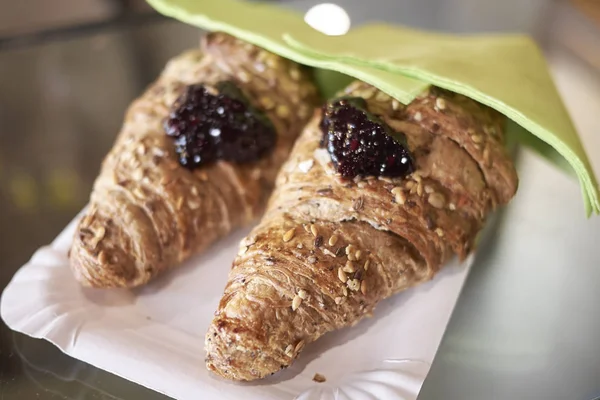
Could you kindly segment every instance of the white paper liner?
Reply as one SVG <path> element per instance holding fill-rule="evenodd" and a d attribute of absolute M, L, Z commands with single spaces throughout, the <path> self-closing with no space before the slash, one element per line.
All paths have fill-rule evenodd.
<path fill-rule="evenodd" d="M 205 254 L 194 258 L 143 288 L 136 290 L 101 290 L 81 288 L 74 279 L 68 266 L 67 253 L 75 227 L 74 221 L 51 244 L 38 250 L 29 262 L 19 270 L 3 293 L 1 303 L 1 317 L 10 328 L 33 337 L 47 339 L 70 356 L 177 399 L 262 400 L 293 398 L 308 400 L 344 399 L 355 400 L 374 398 L 384 400 L 415 399 L 426 376 L 473 258 L 460 265 L 455 261 L 446 266 L 434 280 L 382 302 L 372 317 L 351 328 L 329 334 L 306 348 L 292 367 L 263 381 L 247 384 L 229 383 L 208 373 L 204 366 L 204 335 L 222 293 L 230 266 L 238 248 L 238 243 L 248 230 L 239 231 L 222 241 Z M 316 383 L 312 379 L 316 372 L 327 378 L 326 383 Z"/>

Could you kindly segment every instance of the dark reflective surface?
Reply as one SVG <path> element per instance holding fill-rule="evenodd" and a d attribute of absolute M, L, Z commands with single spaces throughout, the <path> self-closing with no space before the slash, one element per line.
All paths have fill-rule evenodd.
<path fill-rule="evenodd" d="M 150 18 L 140 23 L 107 25 L 99 29 L 61 37 L 33 47 L 7 46 L 0 53 L 0 285 L 4 287 L 20 265 L 26 262 L 36 248 L 51 241 L 85 204 L 101 161 L 115 139 L 126 107 L 160 71 L 168 58 L 198 43 L 199 31 L 182 24 Z M 594 376 L 600 377 L 600 351 L 592 337 L 600 337 L 600 328 L 597 323 L 599 296 L 582 290 L 587 280 L 600 279 L 590 271 L 574 273 L 570 278 L 561 275 L 560 265 L 554 265 L 544 281 L 538 276 L 549 271 L 529 269 L 525 276 L 520 269 L 553 261 L 543 258 L 543 243 L 534 251 L 527 247 L 517 248 L 521 253 L 510 253 L 515 246 L 499 239 L 497 247 L 486 249 L 468 282 L 422 395 L 421 399 L 519 398 L 541 398 L 530 391 L 532 381 L 538 389 L 546 384 L 545 398 L 560 399 L 570 398 L 587 399 L 600 393 L 600 382 L 594 386 Z M 549 0 L 382 0 L 375 2 L 349 0 L 337 2 L 347 9 L 354 23 L 377 19 L 426 28 L 460 32 L 514 30 L 530 32 L 554 55 L 575 42 L 584 56 L 592 51 L 582 45 L 582 34 L 593 35 L 578 16 L 571 20 L 556 16 L 574 12 Z M 12 332 L 2 324 L 0 328 L 0 399 L 161 399 L 165 397 L 61 354 L 53 345 Z M 577 187 L 531 154 L 524 155 L 524 182 L 535 189 L 521 189 L 520 199 L 506 214 L 513 220 L 527 220 L 525 209 L 534 203 L 539 207 L 527 226 L 540 227 L 547 213 L 569 210 L 553 227 L 568 229 L 573 238 L 582 231 L 589 240 L 565 241 L 564 247 L 554 244 L 563 253 L 577 253 L 579 268 L 590 268 L 600 257 L 591 239 L 600 239 L 600 227 L 596 221 L 583 226 Z M 531 369 L 518 368 L 526 344 L 543 343 L 553 347 L 554 359 L 538 357 L 533 381 Z M 505 238 L 514 235 L 542 235 L 546 232 L 504 226 L 500 229 Z M 539 184 L 538 175 L 565 186 L 563 197 Z M 559 291 L 564 302 L 550 305 L 554 313 L 545 313 L 547 294 Z M 287 7 L 305 10 L 321 1 L 284 1 Z M 600 139 L 586 138 L 588 147 L 600 149 Z M 539 205 L 538 192 L 544 193 L 549 199 Z M 600 34 L 588 37 L 591 43 L 600 43 Z M 575 308 L 581 313 L 581 319 L 572 318 Z M 600 166 L 600 153 L 591 158 Z M 594 121 L 582 123 L 590 131 Z M 571 373 L 561 373 L 562 362 Z M 559 335 L 562 320 L 568 325 Z M 508 303 L 515 294 L 518 302 Z M 575 68 L 566 64 L 564 72 Z M 499 397 L 489 397 L 493 389 Z"/>

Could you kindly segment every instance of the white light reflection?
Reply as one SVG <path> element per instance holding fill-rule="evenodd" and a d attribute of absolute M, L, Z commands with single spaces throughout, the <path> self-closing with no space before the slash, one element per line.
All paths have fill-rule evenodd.
<path fill-rule="evenodd" d="M 338 5 L 330 3 L 325 3 L 314 6 L 308 10 L 304 18 L 306 23 L 315 29 L 327 35 L 334 36 L 344 35 L 349 31 L 351 23 L 350 18 L 346 11 Z"/>

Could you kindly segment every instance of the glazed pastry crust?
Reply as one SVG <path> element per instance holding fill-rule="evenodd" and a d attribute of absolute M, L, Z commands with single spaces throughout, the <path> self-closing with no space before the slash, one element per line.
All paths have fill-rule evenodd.
<path fill-rule="evenodd" d="M 305 69 L 294 63 L 227 35 L 216 33 L 204 37 L 200 49 L 188 51 L 170 61 L 158 79 L 141 97 L 134 101 L 127 112 L 123 126 L 114 146 L 105 159 L 91 195 L 90 204 L 77 228 L 70 253 L 70 264 L 75 277 L 83 286 L 104 287 L 133 287 L 143 285 L 159 274 L 204 249 L 236 228 L 254 221 L 263 211 L 278 170 L 318 101 L 316 89 Z M 232 80 L 237 84 L 254 106 L 265 113 L 274 124 L 278 137 L 275 148 L 270 154 L 257 162 L 243 165 L 222 161 L 190 171 L 178 163 L 173 142 L 164 132 L 163 123 L 172 105 L 187 85 L 200 83 L 211 86 L 222 80 Z"/>
<path fill-rule="evenodd" d="M 345 91 L 348 95 L 365 97 L 370 111 L 379 115 L 393 128 L 406 134 L 408 145 L 415 158 L 416 171 L 404 179 L 367 177 L 350 181 L 341 179 L 332 166 L 329 154 L 319 146 L 323 134 L 319 127 L 322 112 L 318 110 L 296 143 L 290 156 L 280 172 L 266 213 L 261 222 L 241 244 L 239 256 L 235 259 L 226 288 L 206 337 L 207 367 L 223 377 L 236 380 L 252 380 L 264 377 L 290 365 L 304 346 L 328 332 L 355 324 L 372 311 L 380 301 L 400 291 L 431 279 L 455 253 L 462 259 L 473 249 L 476 236 L 491 211 L 510 200 L 517 189 L 517 175 L 503 144 L 504 119 L 500 114 L 465 97 L 434 88 L 406 106 L 365 84 L 356 82 Z"/>

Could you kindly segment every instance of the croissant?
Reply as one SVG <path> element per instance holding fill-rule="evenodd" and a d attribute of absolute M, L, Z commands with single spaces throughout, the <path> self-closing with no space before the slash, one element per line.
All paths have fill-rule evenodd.
<path fill-rule="evenodd" d="M 308 71 L 299 65 L 225 34 L 213 33 L 204 37 L 200 49 L 188 51 L 170 61 L 158 79 L 127 111 L 124 124 L 114 146 L 105 159 L 94 185 L 89 206 L 78 225 L 70 252 L 70 264 L 75 277 L 82 285 L 96 287 L 136 287 L 144 284 L 161 273 L 204 249 L 236 228 L 248 224 L 263 212 L 278 171 L 318 102 L 318 96 Z"/>
<path fill-rule="evenodd" d="M 345 90 L 344 96 L 318 110 L 301 135 L 276 179 L 276 186 L 262 220 L 240 244 L 240 251 L 233 264 L 223 296 L 205 338 L 207 368 L 226 378 L 247 381 L 262 378 L 290 365 L 306 345 L 328 332 L 353 325 L 372 312 L 380 301 L 408 288 L 431 279 L 450 258 L 457 254 L 462 260 L 473 249 L 477 235 L 491 211 L 510 200 L 516 191 L 518 182 L 516 172 L 503 144 L 504 117 L 491 109 L 463 96 L 433 87 L 406 106 L 366 84 L 356 81 Z"/>

